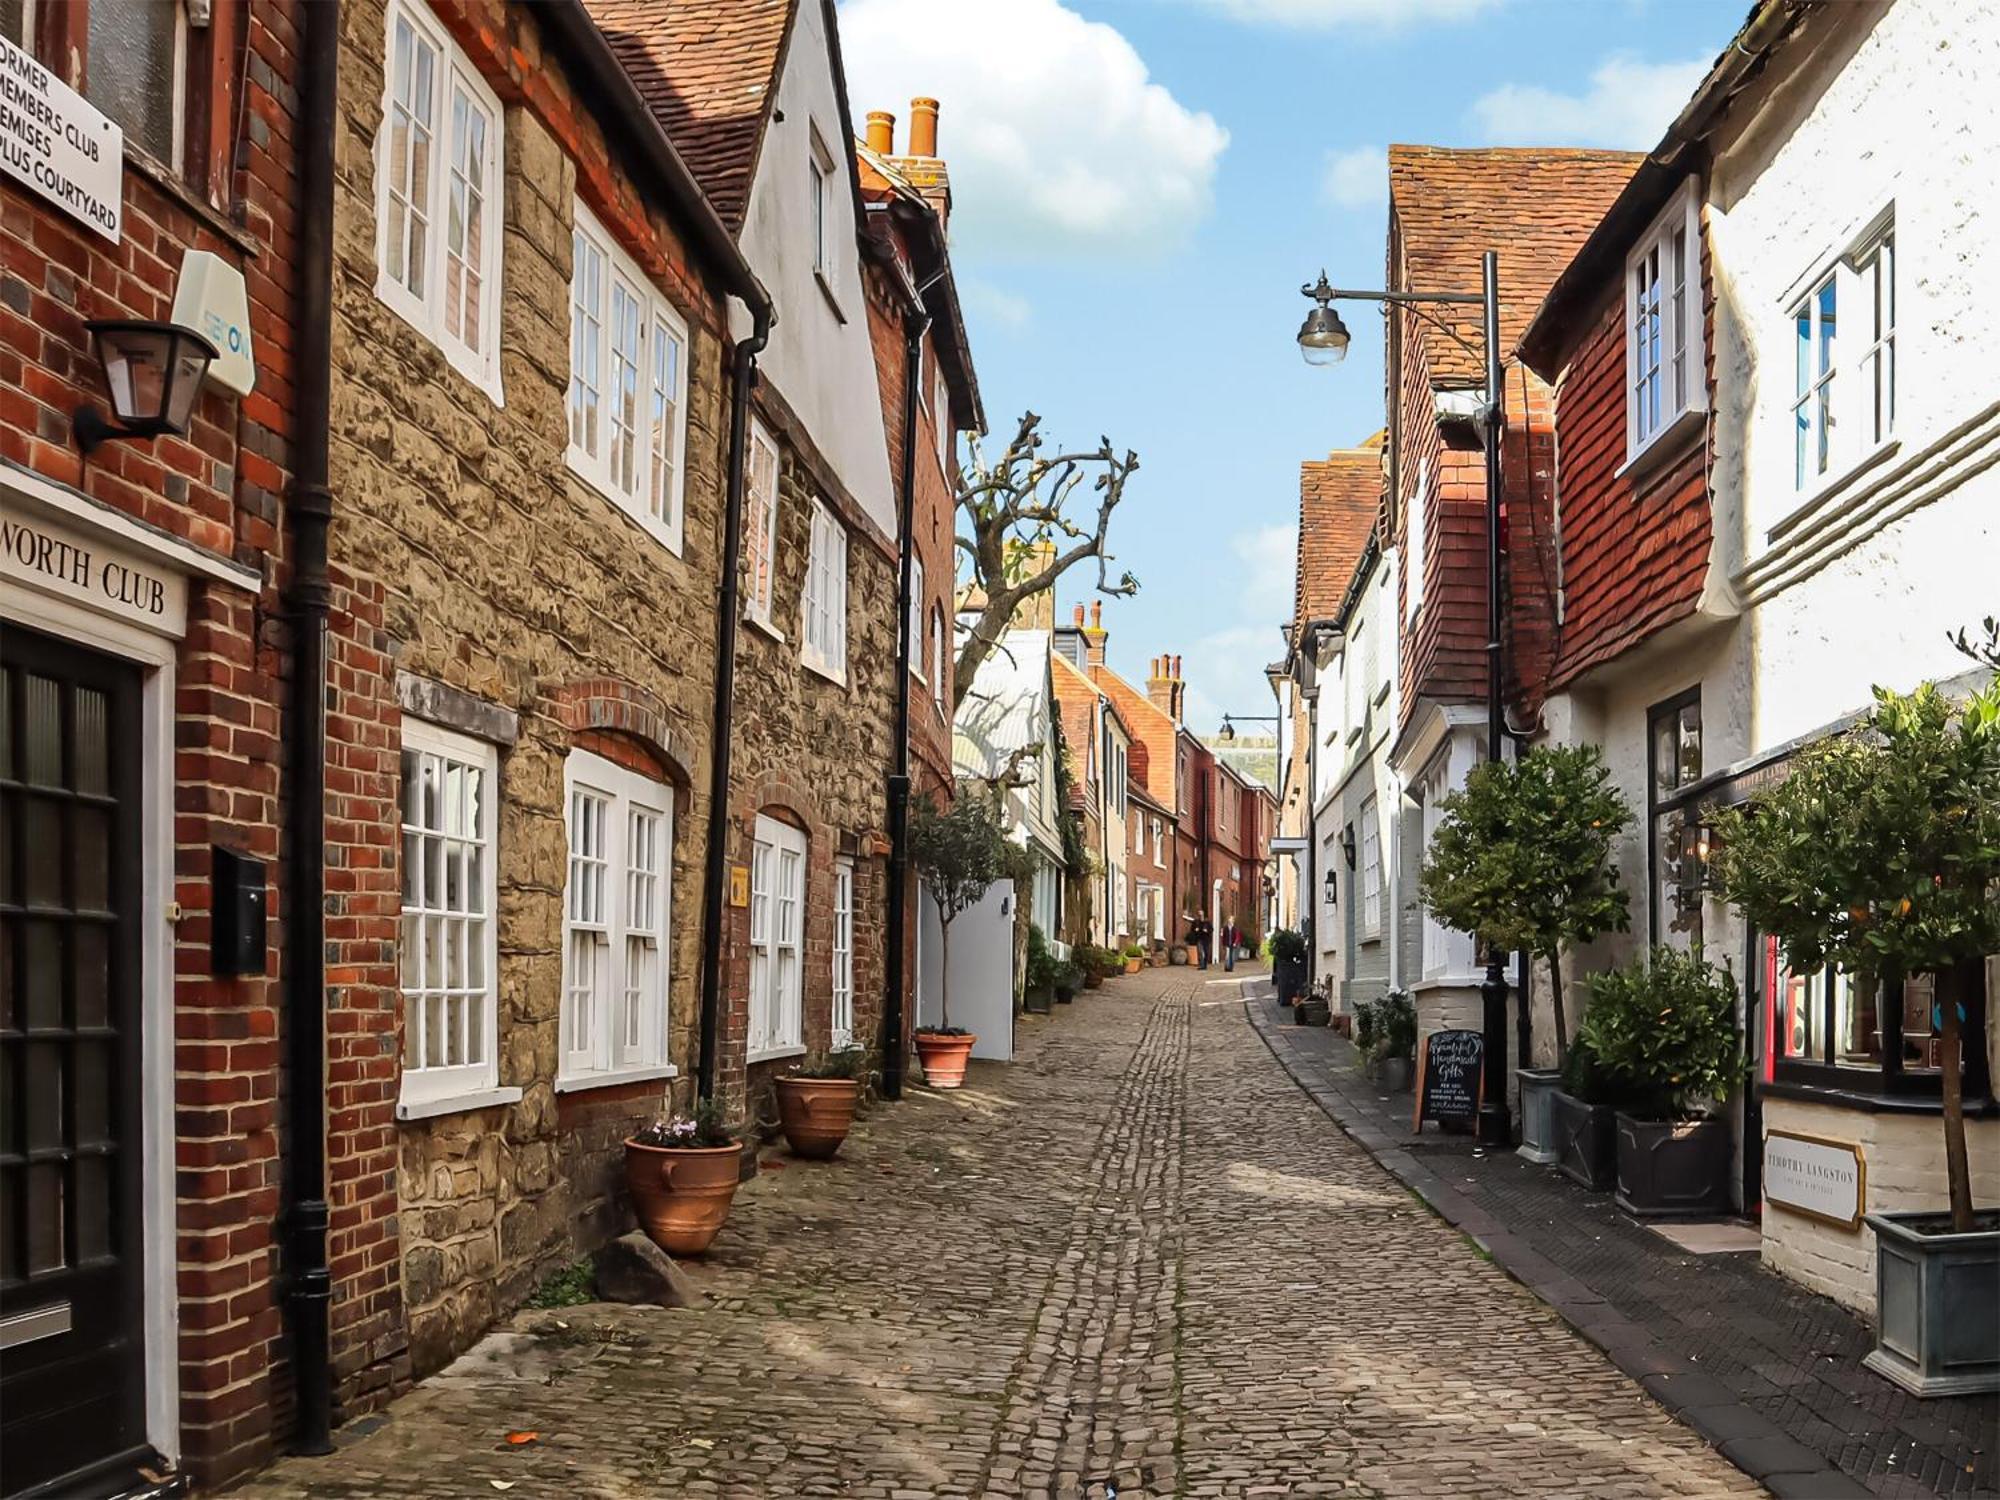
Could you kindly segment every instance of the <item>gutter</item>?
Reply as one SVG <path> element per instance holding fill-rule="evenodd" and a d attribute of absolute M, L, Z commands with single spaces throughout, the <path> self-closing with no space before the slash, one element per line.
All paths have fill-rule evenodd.
<path fill-rule="evenodd" d="M 768 302 L 751 304 L 753 327 L 750 335 L 733 346 L 724 534 L 719 585 L 716 677 L 711 746 L 711 775 L 705 869 L 697 1075 L 697 1093 L 702 1100 L 713 1097 L 720 1027 L 721 955 L 727 866 L 735 669 L 739 617 L 740 566 L 750 398 L 757 380 L 756 358 L 767 342 L 774 315 Z"/>
<path fill-rule="evenodd" d="M 300 233 L 294 287 L 296 322 L 293 488 L 287 506 L 293 567 L 286 592 L 292 652 L 288 705 L 290 749 L 285 916 L 286 1177 L 282 1213 L 287 1271 L 285 1297 L 295 1397 L 294 1453 L 331 1454 L 330 1275 L 328 1250 L 325 912 L 326 718 L 327 637 L 331 592 L 328 574 L 328 535 L 333 512 L 329 485 L 334 197 L 340 9 L 336 0 L 305 6 L 297 172 Z"/>

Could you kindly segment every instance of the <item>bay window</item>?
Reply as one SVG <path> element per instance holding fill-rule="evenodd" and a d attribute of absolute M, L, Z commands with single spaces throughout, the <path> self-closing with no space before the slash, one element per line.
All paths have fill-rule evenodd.
<path fill-rule="evenodd" d="M 378 296 L 440 348 L 450 364 L 499 403 L 501 398 L 498 346 L 501 269 L 502 112 L 496 95 L 419 0 L 393 0 L 388 7 L 383 121 L 376 141 Z"/>
<path fill-rule="evenodd" d="M 801 979 L 802 934 L 805 893 L 806 836 L 801 830 L 761 814 L 756 818 L 751 866 L 750 911 L 750 974 L 748 1004 L 748 1062 L 793 1055 L 804 1051 Z"/>
<path fill-rule="evenodd" d="M 680 552 L 682 537 L 683 469 L 686 423 L 688 332 L 678 313 L 652 290 L 643 273 L 580 201 L 575 206 L 572 268 L 568 463 L 573 469 L 672 551 Z"/>
<path fill-rule="evenodd" d="M 560 1004 L 562 1049 L 557 1088 L 575 1088 L 628 1078 L 671 1075 L 666 1046 L 673 827 L 672 789 L 590 751 L 572 750 L 565 764 L 568 854 L 563 942 L 564 981 Z"/>

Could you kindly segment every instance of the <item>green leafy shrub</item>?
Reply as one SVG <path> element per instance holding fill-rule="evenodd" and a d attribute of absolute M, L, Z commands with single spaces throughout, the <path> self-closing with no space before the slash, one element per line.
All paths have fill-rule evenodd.
<path fill-rule="evenodd" d="M 1147 955 L 1147 950 L 1141 943 L 1133 942 L 1123 950 L 1126 959 L 1144 959 Z"/>
<path fill-rule="evenodd" d="M 1269 940 L 1269 952 L 1273 963 L 1303 963 L 1306 957 L 1306 945 L 1302 933 L 1295 929 L 1279 928 L 1272 933 Z"/>
<path fill-rule="evenodd" d="M 1413 999 L 1407 992 L 1398 989 L 1390 991 L 1375 1003 L 1372 1045 L 1372 1056 L 1377 1060 L 1397 1058 L 1414 1059 L 1417 1030 L 1417 1019 Z"/>
<path fill-rule="evenodd" d="M 872 1071 L 872 1051 L 859 1041 L 851 1041 L 845 1045 L 808 1058 L 795 1070 L 795 1077 L 819 1080 L 843 1079 L 858 1080 L 866 1079 Z"/>
<path fill-rule="evenodd" d="M 1579 1031 L 1628 1112 L 1643 1118 L 1668 1120 L 1692 1118 L 1731 1095 L 1743 1080 L 1744 1058 L 1736 1017 L 1737 991 L 1731 978 L 1699 957 L 1670 947 L 1657 947 L 1642 961 L 1589 978 L 1590 1004 Z"/>
<path fill-rule="evenodd" d="M 1561 1090 L 1574 1098 L 1593 1106 L 1618 1106 L 1622 1100 L 1617 1081 L 1607 1073 L 1598 1058 L 1588 1033 L 1580 1033 L 1563 1062 L 1561 1072 Z"/>
<path fill-rule="evenodd" d="M 1054 987 L 1057 975 L 1057 963 L 1039 926 L 1031 923 L 1028 930 L 1027 953 L 1024 976 L 1026 988 L 1030 991 L 1043 991 Z"/>
<path fill-rule="evenodd" d="M 1353 1041 L 1358 1050 L 1366 1057 L 1371 1055 L 1377 1033 L 1379 1004 L 1373 1001 L 1360 1001 L 1354 1006 Z"/>

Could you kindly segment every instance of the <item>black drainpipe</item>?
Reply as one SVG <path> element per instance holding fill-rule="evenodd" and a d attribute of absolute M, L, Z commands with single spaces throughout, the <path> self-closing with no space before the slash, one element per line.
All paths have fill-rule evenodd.
<path fill-rule="evenodd" d="M 304 6 L 304 67 L 299 164 L 295 455 L 289 518 L 292 552 L 288 602 L 292 625 L 291 740 L 288 885 L 285 907 L 288 1124 L 287 1288 L 296 1406 L 295 1452 L 331 1453 L 329 1207 L 326 1194 L 325 967 L 324 949 L 327 625 L 330 597 L 327 562 L 332 503 L 328 484 L 332 321 L 332 248 L 339 11 L 337 0 Z"/>
<path fill-rule="evenodd" d="M 757 378 L 755 359 L 768 340 L 772 317 L 768 303 L 752 305 L 752 334 L 734 346 L 724 533 L 718 612 L 718 641 L 712 741 L 709 821 L 706 854 L 697 1090 L 701 1099 L 711 1098 L 714 1092 L 720 1011 L 722 929 L 728 856 L 729 790 L 731 777 L 734 685 L 739 608 L 740 551 L 747 454 L 750 395 Z"/>
<path fill-rule="evenodd" d="M 897 679 L 892 771 L 887 781 L 890 849 L 887 900 L 887 935 L 882 1050 L 882 1091 L 889 1100 L 901 1099 L 905 1066 L 903 1047 L 906 931 L 908 923 L 910 764 L 910 662 L 917 643 L 912 639 L 911 612 L 915 463 L 922 341 L 931 323 L 911 290 L 911 309 L 905 320 L 905 373 L 900 494 Z M 940 661 L 935 670 L 945 672 L 947 663 Z"/>

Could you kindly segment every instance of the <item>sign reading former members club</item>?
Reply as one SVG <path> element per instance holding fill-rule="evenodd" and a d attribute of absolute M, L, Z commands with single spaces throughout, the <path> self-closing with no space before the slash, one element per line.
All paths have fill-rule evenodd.
<path fill-rule="evenodd" d="M 0 166 L 15 179 L 116 244 L 120 239 L 122 224 L 123 130 L 15 43 L 0 36 Z"/>

